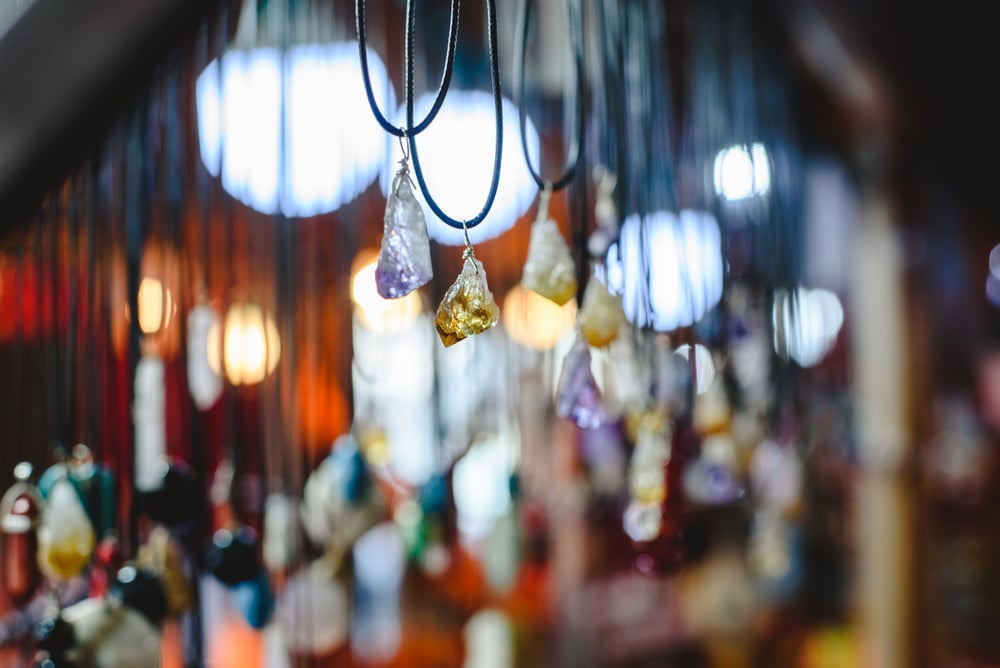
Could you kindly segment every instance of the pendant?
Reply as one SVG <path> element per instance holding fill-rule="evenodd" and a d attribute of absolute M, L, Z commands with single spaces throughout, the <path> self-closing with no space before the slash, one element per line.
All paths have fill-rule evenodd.
<path fill-rule="evenodd" d="M 336 440 L 330 454 L 310 475 L 305 484 L 301 509 L 301 518 L 306 535 L 315 546 L 323 548 L 330 564 L 337 565 L 358 538 L 376 524 L 384 511 L 384 499 L 366 466 L 353 435 L 343 435 Z"/>
<path fill-rule="evenodd" d="M 602 397 L 591 370 L 591 355 L 589 347 L 583 336 L 578 334 L 576 341 L 564 361 L 559 380 L 556 395 L 556 412 L 560 417 L 571 418 L 582 428 L 595 428 L 601 425 L 607 418 L 602 402 Z"/>
<path fill-rule="evenodd" d="M 404 158 L 394 179 L 392 189 L 387 202 L 384 220 L 384 230 L 376 270 L 376 284 L 378 292 L 383 298 L 392 299 L 403 297 L 431 280 L 432 272 L 428 234 L 423 211 L 413 192 L 409 179 L 408 165 Z"/>
<path fill-rule="evenodd" d="M 603 347 L 615 340 L 626 318 L 623 308 L 621 296 L 611 294 L 607 287 L 596 277 L 592 275 L 588 282 L 583 298 L 583 304 L 578 316 L 582 334 L 589 344 L 596 347 Z"/>
<path fill-rule="evenodd" d="M 471 247 L 467 245 L 463 267 L 458 277 L 448 290 L 438 308 L 435 319 L 435 326 L 443 344 L 448 347 L 470 336 L 482 333 L 493 327 L 499 321 L 499 309 L 489 289 L 485 272 L 481 263 L 476 259 Z"/>
<path fill-rule="evenodd" d="M 25 604 L 33 597 L 41 580 L 37 557 L 37 530 L 43 501 L 29 480 L 32 468 L 29 463 L 23 462 L 15 466 L 14 473 L 16 481 L 0 501 L 0 531 L 2 535 L 2 560 L 2 579 L 3 589 L 10 601 L 18 606 Z"/>
<path fill-rule="evenodd" d="M 43 512 L 38 534 L 38 560 L 40 568 L 45 575 L 60 580 L 67 580 L 79 574 L 89 561 L 95 545 L 94 531 L 78 495 L 68 480 L 63 477 L 53 485 Z"/>
<path fill-rule="evenodd" d="M 521 283 L 524 288 L 534 291 L 559 305 L 565 304 L 576 296 L 577 286 L 575 267 L 570 249 L 563 238 L 555 221 L 548 216 L 549 191 L 543 190 L 541 195 L 538 213 L 535 221 L 532 225 L 529 246 Z"/>

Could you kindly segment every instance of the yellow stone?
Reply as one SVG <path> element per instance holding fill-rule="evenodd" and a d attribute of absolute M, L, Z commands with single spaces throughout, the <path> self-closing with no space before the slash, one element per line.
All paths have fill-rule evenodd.
<path fill-rule="evenodd" d="M 583 299 L 583 304 L 579 314 L 579 323 L 584 337 L 591 346 L 602 347 L 607 345 L 616 339 L 626 318 L 620 296 L 612 294 L 602 282 L 592 275 L 588 282 Z"/>
<path fill-rule="evenodd" d="M 448 347 L 470 336 L 482 333 L 493 327 L 499 321 L 499 309 L 488 286 L 486 275 L 481 263 L 475 258 L 470 249 L 466 251 L 463 267 L 457 279 L 448 290 L 438 308 L 435 319 L 435 326 L 443 344 Z"/>
<path fill-rule="evenodd" d="M 94 550 L 95 540 L 94 530 L 72 485 L 64 478 L 57 481 L 52 488 L 43 513 L 38 535 L 38 559 L 39 567 L 45 575 L 56 579 L 67 580 L 79 574 L 88 563 Z"/>
<path fill-rule="evenodd" d="M 577 284 L 574 262 L 569 248 L 562 236 L 555 221 L 548 217 L 544 211 L 540 211 L 540 215 L 532 225 L 528 253 L 521 282 L 522 286 L 537 293 L 559 305 L 564 305 L 576 296 Z"/>

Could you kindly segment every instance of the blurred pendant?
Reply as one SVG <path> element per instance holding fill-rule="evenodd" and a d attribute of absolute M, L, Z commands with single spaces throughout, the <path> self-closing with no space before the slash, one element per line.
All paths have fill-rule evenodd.
<path fill-rule="evenodd" d="M 351 546 L 361 535 L 375 524 L 384 511 L 384 501 L 367 468 L 353 436 L 345 435 L 336 440 L 330 454 L 308 478 L 304 488 L 301 509 L 301 518 L 306 535 L 316 546 L 324 549 L 331 564 L 338 564 L 341 557 L 348 552 Z"/>
<path fill-rule="evenodd" d="M 660 535 L 663 525 L 663 515 L 660 503 L 656 502 L 646 502 L 635 500 L 629 504 L 623 515 L 623 528 L 628 536 L 636 543 L 646 543 L 654 540 Z"/>
<path fill-rule="evenodd" d="M 270 619 L 274 608 L 274 599 L 267 573 L 261 568 L 253 579 L 240 582 L 231 588 L 231 599 L 240 613 L 249 625 L 255 629 L 261 629 L 265 627 Z"/>
<path fill-rule="evenodd" d="M 485 272 L 481 263 L 476 259 L 471 247 L 467 245 L 463 267 L 458 277 L 448 290 L 436 311 L 435 326 L 443 344 L 448 347 L 470 336 L 482 333 L 493 327 L 499 321 L 499 309 L 489 289 Z"/>
<path fill-rule="evenodd" d="M 607 287 L 596 277 L 592 275 L 588 282 L 583 298 L 583 304 L 578 316 L 580 327 L 584 337 L 591 346 L 602 347 L 607 345 L 616 339 L 626 317 L 623 309 L 621 296 L 611 294 Z"/>
<path fill-rule="evenodd" d="M 217 311 L 206 303 L 201 303 L 192 308 L 187 319 L 188 332 L 187 343 L 187 374 L 189 391 L 198 410 L 205 411 L 212 407 L 220 398 L 224 388 L 221 372 L 213 369 L 210 360 L 218 355 L 219 351 L 209 349 L 213 328 L 216 333 L 222 330 L 222 321 Z"/>
<path fill-rule="evenodd" d="M 639 433 L 630 463 L 629 478 L 630 493 L 634 501 L 641 503 L 652 503 L 659 504 L 665 501 L 668 492 L 666 467 L 670 456 L 670 446 L 669 435 L 654 427 L 650 421 L 639 427 Z"/>
<path fill-rule="evenodd" d="M 184 566 L 181 546 L 172 537 L 169 531 L 164 526 L 156 526 L 151 531 L 145 543 L 139 549 L 137 561 L 140 567 L 156 575 L 162 584 L 166 599 L 168 615 L 178 616 L 189 608 L 192 602 L 192 592 Z"/>
<path fill-rule="evenodd" d="M 79 574 L 89 562 L 95 543 L 94 531 L 77 494 L 73 487 L 65 477 L 55 482 L 53 486 L 42 514 L 38 535 L 38 561 L 43 574 L 58 580 L 67 580 Z"/>
<path fill-rule="evenodd" d="M 614 199 L 614 191 L 618 177 L 599 164 L 594 170 L 593 174 L 596 185 L 595 206 L 594 211 L 596 227 L 588 241 L 588 250 L 593 257 L 604 257 L 607 253 L 609 246 L 617 240 L 619 220 L 617 209 Z"/>
<path fill-rule="evenodd" d="M 591 355 L 589 347 L 583 336 L 578 334 L 576 341 L 564 361 L 559 380 L 556 395 L 556 412 L 560 417 L 571 418 L 582 428 L 595 428 L 601 425 L 607 418 L 602 402 L 602 397 L 591 370 Z"/>
<path fill-rule="evenodd" d="M 15 483 L 4 495 L 0 503 L 0 530 L 2 534 L 2 565 L 3 588 L 9 600 L 17 606 L 23 605 L 32 598 L 40 583 L 41 577 L 37 559 L 37 532 L 42 505 L 41 499 L 36 489 L 29 481 L 33 469 L 28 462 L 20 462 L 14 469 Z"/>
<path fill-rule="evenodd" d="M 426 224 L 422 209 L 415 197 L 410 183 L 408 165 L 404 158 L 394 179 L 392 190 L 387 202 L 384 220 L 384 230 L 376 270 L 376 284 L 378 292 L 383 298 L 390 299 L 403 297 L 430 281 L 432 273 L 429 242 Z"/>
<path fill-rule="evenodd" d="M 349 633 L 349 601 L 344 588 L 334 577 L 327 563 L 321 560 L 316 562 L 290 577 L 278 598 L 275 616 L 285 646 L 295 654 L 309 656 L 324 656 L 331 653 L 343 644 Z"/>
<path fill-rule="evenodd" d="M 86 444 L 78 443 L 73 449 L 68 464 L 69 480 L 78 493 L 97 535 L 102 536 L 115 528 L 116 494 L 114 477 L 110 470 L 95 461 L 91 450 Z"/>
<path fill-rule="evenodd" d="M 565 304 L 576 296 L 577 286 L 574 262 L 569 248 L 562 236 L 556 223 L 548 214 L 548 200 L 551 193 L 547 190 L 543 190 L 540 199 L 538 214 L 532 226 L 527 258 L 524 267 L 521 285 L 560 305 Z"/>
<path fill-rule="evenodd" d="M 160 665 L 160 634 L 158 628 L 139 612 L 128 606 L 117 607 L 100 598 L 88 598 L 64 609 L 60 615 L 64 624 L 71 632 L 72 645 L 59 653 L 67 662 L 59 665 L 88 666 L 103 668 L 135 668 Z"/>

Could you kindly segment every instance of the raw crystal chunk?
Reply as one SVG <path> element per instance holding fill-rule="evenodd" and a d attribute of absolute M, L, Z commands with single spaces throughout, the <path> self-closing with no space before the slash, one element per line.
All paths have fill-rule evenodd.
<path fill-rule="evenodd" d="M 532 226 L 528 252 L 521 283 L 527 289 L 534 291 L 561 306 L 576 296 L 577 284 L 573 259 L 571 253 L 556 224 L 543 210 Z"/>
<path fill-rule="evenodd" d="M 488 286 L 486 275 L 481 263 L 467 250 L 463 267 L 457 279 L 448 290 L 438 308 L 435 320 L 435 326 L 444 346 L 450 346 L 470 336 L 484 332 L 493 327 L 499 321 L 499 309 Z"/>
<path fill-rule="evenodd" d="M 579 322 L 583 335 L 589 344 L 596 347 L 606 346 L 617 337 L 621 327 L 625 321 L 625 315 L 620 296 L 611 294 L 607 288 L 602 282 L 592 275 L 588 282 L 583 298 L 583 304 L 579 314 Z"/>
<path fill-rule="evenodd" d="M 70 483 L 64 478 L 57 481 L 51 491 L 42 514 L 41 525 L 38 532 L 38 561 L 43 573 L 53 578 L 65 580 L 78 575 L 88 563 L 94 548 L 95 540 L 94 531 L 77 494 Z"/>
<path fill-rule="evenodd" d="M 571 418 L 582 428 L 597 428 L 606 418 L 601 395 L 591 370 L 591 355 L 588 343 L 579 334 L 572 348 L 565 359 L 559 380 L 556 396 L 556 411 L 559 416 Z"/>
<path fill-rule="evenodd" d="M 402 297 L 425 284 L 432 278 L 432 272 L 429 243 L 425 219 L 421 206 L 417 201 L 410 185 L 407 168 L 404 164 L 395 177 L 391 194 L 388 199 L 384 219 L 384 231 L 376 271 L 376 284 L 379 295 L 387 299 Z"/>

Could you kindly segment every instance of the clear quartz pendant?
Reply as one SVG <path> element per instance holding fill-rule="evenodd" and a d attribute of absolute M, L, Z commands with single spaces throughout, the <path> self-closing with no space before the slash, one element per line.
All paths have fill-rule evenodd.
<path fill-rule="evenodd" d="M 488 286 L 486 274 L 481 263 L 476 259 L 471 247 L 467 245 L 463 267 L 457 279 L 447 291 L 438 308 L 435 319 L 435 326 L 443 344 L 448 347 L 472 335 L 479 334 L 492 328 L 499 321 L 499 309 Z"/>
<path fill-rule="evenodd" d="M 392 299 L 403 297 L 430 281 L 432 274 L 429 242 L 425 218 L 421 207 L 415 197 L 410 183 L 408 163 L 404 158 L 394 179 L 391 192 L 388 198 L 384 219 L 384 230 L 376 270 L 376 284 L 378 292 L 383 298 Z"/>
<path fill-rule="evenodd" d="M 559 416 L 573 419 L 581 428 L 598 428 L 607 418 L 600 391 L 591 370 L 591 355 L 589 347 L 582 335 L 578 335 L 574 344 L 564 361 L 559 380 L 556 395 L 556 411 Z"/>
<path fill-rule="evenodd" d="M 570 249 L 563 238 L 555 221 L 548 216 L 549 190 L 542 190 L 537 217 L 532 226 L 527 258 L 524 267 L 521 285 L 560 305 L 565 304 L 576 296 L 577 286 L 575 267 Z"/>
<path fill-rule="evenodd" d="M 582 334 L 589 344 L 596 347 L 606 346 L 616 339 L 620 330 L 626 319 L 622 304 L 621 296 L 611 294 L 607 288 L 597 277 L 592 275 L 588 282 L 583 298 L 583 303 L 578 316 Z"/>
<path fill-rule="evenodd" d="M 42 514 L 41 524 L 38 533 L 38 557 L 39 565 L 45 575 L 58 580 L 67 580 L 79 574 L 88 563 L 93 552 L 95 543 L 95 534 L 78 495 L 69 481 L 62 477 L 53 486 Z"/>

